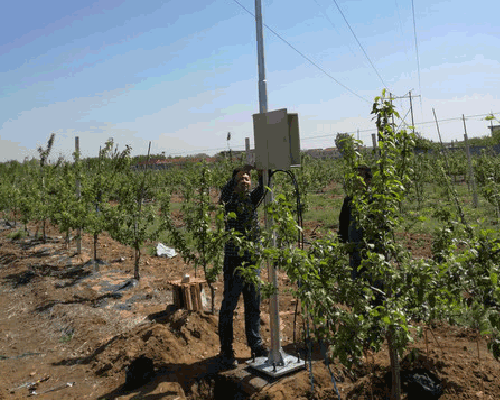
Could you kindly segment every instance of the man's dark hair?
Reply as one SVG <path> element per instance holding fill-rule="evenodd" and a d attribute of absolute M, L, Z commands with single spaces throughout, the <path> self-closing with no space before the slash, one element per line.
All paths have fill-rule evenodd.
<path fill-rule="evenodd" d="M 243 171 L 247 171 L 249 174 L 251 171 L 251 167 L 238 167 L 234 169 L 233 170 L 232 178 L 235 179 L 238 172 Z"/>

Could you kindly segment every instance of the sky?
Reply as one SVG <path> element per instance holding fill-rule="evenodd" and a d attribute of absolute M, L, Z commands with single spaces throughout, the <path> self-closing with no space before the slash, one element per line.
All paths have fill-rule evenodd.
<path fill-rule="evenodd" d="M 97 157 L 100 148 L 111 136 L 120 149 L 130 144 L 133 155 L 146 154 L 151 141 L 151 153 L 178 156 L 244 149 L 245 137 L 254 143 L 252 115 L 259 112 L 257 51 L 253 0 L 159 1 L 154 0 L 46 1 L 19 0 L 3 3 L 0 18 L 0 162 L 38 157 L 37 147 L 45 145 L 51 133 L 57 134 L 51 158 L 62 156 L 71 160 L 77 136 L 83 157 Z M 264 51 L 269 111 L 284 108 L 299 115 L 301 149 L 333 147 L 337 132 L 350 132 L 369 146 L 375 126 L 370 113 L 374 98 L 380 96 L 384 87 L 395 97 L 394 103 L 407 124 L 411 124 L 409 95 L 411 91 L 415 129 L 426 139 L 439 140 L 432 110 L 436 112 L 443 141 L 463 140 L 465 114 L 468 137 L 489 135 L 485 114 L 495 113 L 500 120 L 500 28 L 496 1 L 467 2 L 463 0 L 415 0 L 412 14 L 412 0 L 262 0 L 263 21 L 271 30 L 264 28 Z"/>

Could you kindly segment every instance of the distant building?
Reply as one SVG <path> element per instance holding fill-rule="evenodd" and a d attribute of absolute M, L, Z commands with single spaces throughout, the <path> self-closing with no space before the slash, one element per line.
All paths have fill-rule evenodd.
<path fill-rule="evenodd" d="M 303 153 L 309 155 L 311 158 L 316 159 L 336 159 L 341 157 L 341 155 L 337 148 L 328 148 L 326 149 L 316 149 L 304 150 Z"/>
<path fill-rule="evenodd" d="M 488 129 L 490 129 L 492 135 L 495 132 L 500 131 L 500 125 L 491 125 L 493 126 L 488 126 Z"/>

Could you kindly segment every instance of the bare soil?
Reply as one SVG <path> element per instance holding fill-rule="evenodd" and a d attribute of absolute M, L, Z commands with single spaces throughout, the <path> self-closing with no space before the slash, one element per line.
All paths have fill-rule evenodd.
<path fill-rule="evenodd" d="M 219 351 L 217 316 L 209 313 L 210 298 L 204 311 L 175 310 L 172 304 L 172 289 L 169 281 L 181 278 L 185 272 L 194 277 L 193 266 L 185 264 L 179 256 L 169 259 L 143 254 L 141 264 L 141 278 L 139 283 L 133 280 L 133 250 L 115 242 L 107 235 L 100 235 L 98 256 L 103 262 L 96 271 L 91 261 L 92 237 L 84 235 L 82 254 L 76 256 L 74 242 L 67 250 L 63 238 L 54 226 L 48 229 L 48 241 L 44 243 L 34 238 L 35 226 L 29 226 L 30 236 L 16 240 L 8 239 L 7 234 L 17 231 L 20 227 L 11 228 L 1 219 L 0 227 L 0 399 L 21 399 L 29 396 L 41 399 L 241 399 L 250 397 L 237 391 L 219 372 L 216 357 Z M 500 399 L 500 365 L 486 349 L 487 338 L 465 328 L 443 325 L 430 326 L 425 339 L 418 339 L 413 347 L 420 349 L 418 358 L 410 362 L 406 354 L 403 363 L 403 369 L 424 368 L 438 376 L 443 387 L 442 399 Z M 336 387 L 342 399 L 386 399 L 391 388 L 386 375 L 390 371 L 388 349 L 384 348 L 381 352 L 366 357 L 360 365 L 349 371 L 340 364 L 330 365 L 336 384 L 315 348 L 313 356 L 312 371 L 304 370 L 268 384 L 252 395 L 252 399 L 337 399 Z M 296 314 L 296 302 L 285 289 L 280 298 L 281 333 L 283 349 L 290 354 L 296 354 L 304 347 L 302 321 Z M 129 391 L 125 385 L 127 367 L 141 355 L 153 360 L 154 372 L 142 386 Z M 242 363 L 250 359 L 250 352 L 245 343 L 242 300 L 235 315 L 235 348 L 237 359 Z M 421 257 L 429 256 L 430 239 L 408 237 L 409 246 Z M 261 329 L 265 341 L 269 342 L 269 324 L 268 303 L 263 301 Z M 223 283 L 217 283 L 216 308 L 220 307 Z M 279 278 L 281 289 L 292 286 L 287 277 L 282 273 Z M 311 394 L 312 381 L 314 385 L 314 398 Z"/>

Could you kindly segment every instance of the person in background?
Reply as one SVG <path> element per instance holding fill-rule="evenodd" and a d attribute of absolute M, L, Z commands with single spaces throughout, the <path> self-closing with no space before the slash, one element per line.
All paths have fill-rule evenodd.
<path fill-rule="evenodd" d="M 384 287 L 384 282 L 379 279 L 373 279 L 372 274 L 367 274 L 365 268 L 361 267 L 363 259 L 365 259 L 367 250 L 365 233 L 363 227 L 359 225 L 354 211 L 353 198 L 346 195 L 339 217 L 339 229 L 338 234 L 341 242 L 351 244 L 349 251 L 349 265 L 352 269 L 351 273 L 353 280 L 361 279 L 374 289 L 374 297 L 370 302 L 371 307 L 375 308 L 383 305 L 385 300 Z M 372 169 L 366 166 L 358 167 L 358 176 L 363 179 L 364 195 L 368 196 L 367 200 L 369 205 L 372 201 L 369 191 L 372 179 Z M 365 345 L 369 345 L 379 328 L 377 324 L 369 330 Z M 384 253 L 380 245 L 375 242 L 374 251 Z M 373 240 L 367 239 L 371 242 Z"/>
<path fill-rule="evenodd" d="M 352 197 L 346 195 L 339 217 L 339 229 L 338 233 L 340 241 L 344 243 L 348 243 L 352 244 L 349 254 L 349 264 L 352 269 L 352 280 L 357 279 L 364 271 L 362 270 L 358 271 L 359 266 L 361 265 L 365 248 L 363 228 L 358 224 L 353 211 Z M 371 183 L 372 177 L 371 167 L 363 166 L 358 168 L 358 175 L 364 180 L 365 189 L 368 189 Z"/>
<path fill-rule="evenodd" d="M 233 321 L 234 311 L 241 294 L 243 293 L 244 305 L 245 331 L 247 343 L 251 350 L 253 355 L 257 357 L 263 357 L 268 355 L 269 351 L 264 345 L 260 334 L 260 295 L 259 288 L 253 283 L 245 281 L 240 272 L 236 269 L 243 265 L 251 265 L 255 263 L 248 249 L 240 255 L 240 248 L 230 239 L 225 245 L 224 262 L 223 266 L 224 282 L 223 300 L 219 314 L 219 338 L 221 346 L 220 361 L 224 368 L 233 368 L 237 367 L 233 346 Z M 226 232 L 235 231 L 242 235 L 246 241 L 258 242 L 260 235 L 260 228 L 258 219 L 257 208 L 260 204 L 265 194 L 262 179 L 262 171 L 259 171 L 259 185 L 251 191 L 251 167 L 235 168 L 232 178 L 222 189 L 219 204 L 224 205 L 226 218 Z M 235 217 L 228 216 L 233 212 Z"/>

